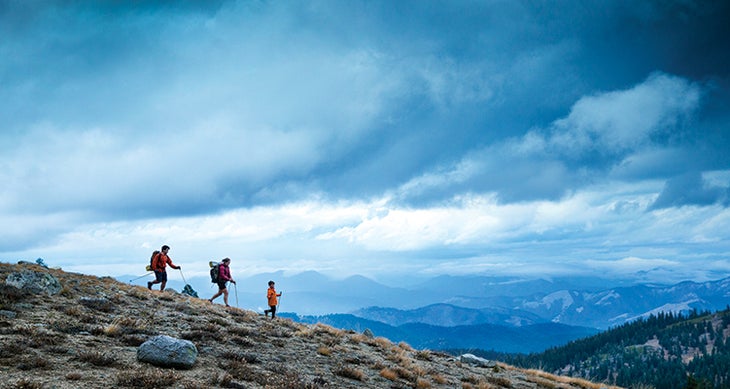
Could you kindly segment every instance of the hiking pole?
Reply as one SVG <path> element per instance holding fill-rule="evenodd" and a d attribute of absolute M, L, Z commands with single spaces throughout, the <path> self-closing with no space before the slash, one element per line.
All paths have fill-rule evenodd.
<path fill-rule="evenodd" d="M 239 308 L 238 296 L 237 289 L 237 285 L 238 284 L 234 283 L 234 288 L 236 300 L 236 307 Z"/>
<path fill-rule="evenodd" d="M 141 278 L 144 277 L 145 277 L 153 273 L 154 272 L 151 272 L 147 273 L 138 277 L 134 278 L 128 281 L 131 283 L 131 282 Z"/>
<path fill-rule="evenodd" d="M 180 272 L 182 277 L 185 284 L 187 284 L 187 283 L 183 274 L 182 270 L 180 268 L 178 269 Z"/>

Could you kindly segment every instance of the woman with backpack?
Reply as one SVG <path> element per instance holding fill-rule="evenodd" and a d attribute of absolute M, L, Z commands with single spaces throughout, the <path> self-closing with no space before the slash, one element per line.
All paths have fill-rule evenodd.
<path fill-rule="evenodd" d="M 229 281 L 234 284 L 236 284 L 235 280 L 233 280 L 230 274 L 230 270 L 229 266 L 230 262 L 230 258 L 224 258 L 218 266 L 218 273 L 217 284 L 220 290 L 207 301 L 211 302 L 221 295 L 223 295 L 225 306 L 229 308 L 228 299 L 228 291 L 226 285 Z"/>

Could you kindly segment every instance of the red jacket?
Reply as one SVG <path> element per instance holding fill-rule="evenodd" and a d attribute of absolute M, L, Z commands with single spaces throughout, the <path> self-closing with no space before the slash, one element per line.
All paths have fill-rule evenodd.
<path fill-rule="evenodd" d="M 231 281 L 232 279 L 230 274 L 230 270 L 229 266 L 222 262 L 221 262 L 219 266 L 219 280 L 224 281 Z"/>
<path fill-rule="evenodd" d="M 168 255 L 163 252 L 159 252 L 155 257 L 152 262 L 152 269 L 155 271 L 165 271 L 166 265 L 170 265 L 174 269 L 179 269 L 179 266 L 173 264 L 171 260 Z"/>

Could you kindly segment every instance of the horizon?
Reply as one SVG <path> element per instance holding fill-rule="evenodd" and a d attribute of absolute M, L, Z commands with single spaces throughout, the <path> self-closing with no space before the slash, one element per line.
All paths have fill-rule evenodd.
<path fill-rule="evenodd" d="M 622 278 L 608 277 L 602 277 L 598 275 L 575 275 L 543 276 L 534 274 L 528 275 L 497 275 L 473 273 L 465 274 L 447 274 L 419 275 L 404 278 L 400 275 L 384 275 L 380 274 L 374 277 L 359 273 L 343 274 L 321 272 L 315 269 L 287 270 L 280 269 L 276 270 L 256 272 L 237 272 L 234 267 L 231 274 L 235 280 L 246 280 L 263 276 L 270 277 L 279 277 L 288 280 L 305 275 L 321 276 L 332 282 L 340 282 L 355 278 L 362 278 L 390 288 L 401 288 L 407 290 L 446 277 L 459 280 L 479 279 L 491 281 L 490 286 L 526 283 L 537 281 L 545 281 L 551 283 L 566 283 L 570 285 L 565 290 L 577 289 L 579 284 L 585 286 L 590 285 L 590 289 L 601 290 L 642 285 L 664 287 L 676 285 L 685 282 L 691 282 L 699 284 L 707 282 L 717 282 L 729 278 L 730 275 L 713 279 L 698 281 L 690 279 L 656 281 L 652 279 L 647 279 L 644 274 L 636 274 Z M 100 277 L 110 277 L 122 282 L 144 286 L 146 281 L 154 279 L 152 272 L 143 269 L 136 273 L 129 273 L 113 274 L 102 271 L 82 271 L 91 269 L 67 269 L 54 264 L 50 264 L 43 260 L 42 266 L 67 272 Z M 209 280 L 209 268 L 206 262 L 204 271 L 199 270 L 191 271 L 188 267 L 183 271 L 172 269 L 167 270 L 169 279 L 168 288 L 172 285 L 184 285 L 186 280 L 196 280 L 196 284 L 200 284 L 200 279 Z M 22 260 L 8 262 L 0 259 L 0 263 L 13 264 L 25 263 L 38 264 L 38 261 Z M 260 287 L 244 286 L 254 291 Z M 289 284 L 289 288 L 297 289 Z"/>
<path fill-rule="evenodd" d="M 0 221 L 0 262 L 43 259 L 51 266 L 94 275 L 140 274 L 152 251 L 169 244 L 172 262 L 202 274 L 208 261 L 229 257 L 240 274 L 309 269 L 327 275 L 362 275 L 372 279 L 427 278 L 443 274 L 524 277 L 594 277 L 662 283 L 717 280 L 730 276 L 730 50 L 727 2 L 562 2 L 545 5 L 532 2 L 321 1 L 289 3 L 220 0 L 201 3 L 9 2 L 0 7 L 0 123 Z"/>

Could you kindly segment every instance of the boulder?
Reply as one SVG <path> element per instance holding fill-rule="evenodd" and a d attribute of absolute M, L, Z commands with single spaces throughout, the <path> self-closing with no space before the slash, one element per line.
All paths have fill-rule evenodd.
<path fill-rule="evenodd" d="M 474 365 L 480 367 L 491 368 L 496 367 L 496 362 L 479 357 L 472 354 L 464 354 L 459 357 L 460 362 L 469 364 Z"/>
<path fill-rule="evenodd" d="M 187 369 L 192 368 L 196 361 L 198 353 L 196 346 L 191 341 L 179 339 L 164 335 L 158 335 L 148 340 L 139 346 L 137 353 L 137 358 L 140 362 L 144 362 L 161 367 L 171 367 Z"/>
<path fill-rule="evenodd" d="M 58 279 L 49 273 L 30 271 L 22 271 L 20 272 L 15 272 L 8 275 L 5 282 L 10 285 L 27 292 L 35 294 L 45 293 L 50 296 L 57 294 L 63 289 Z"/>

